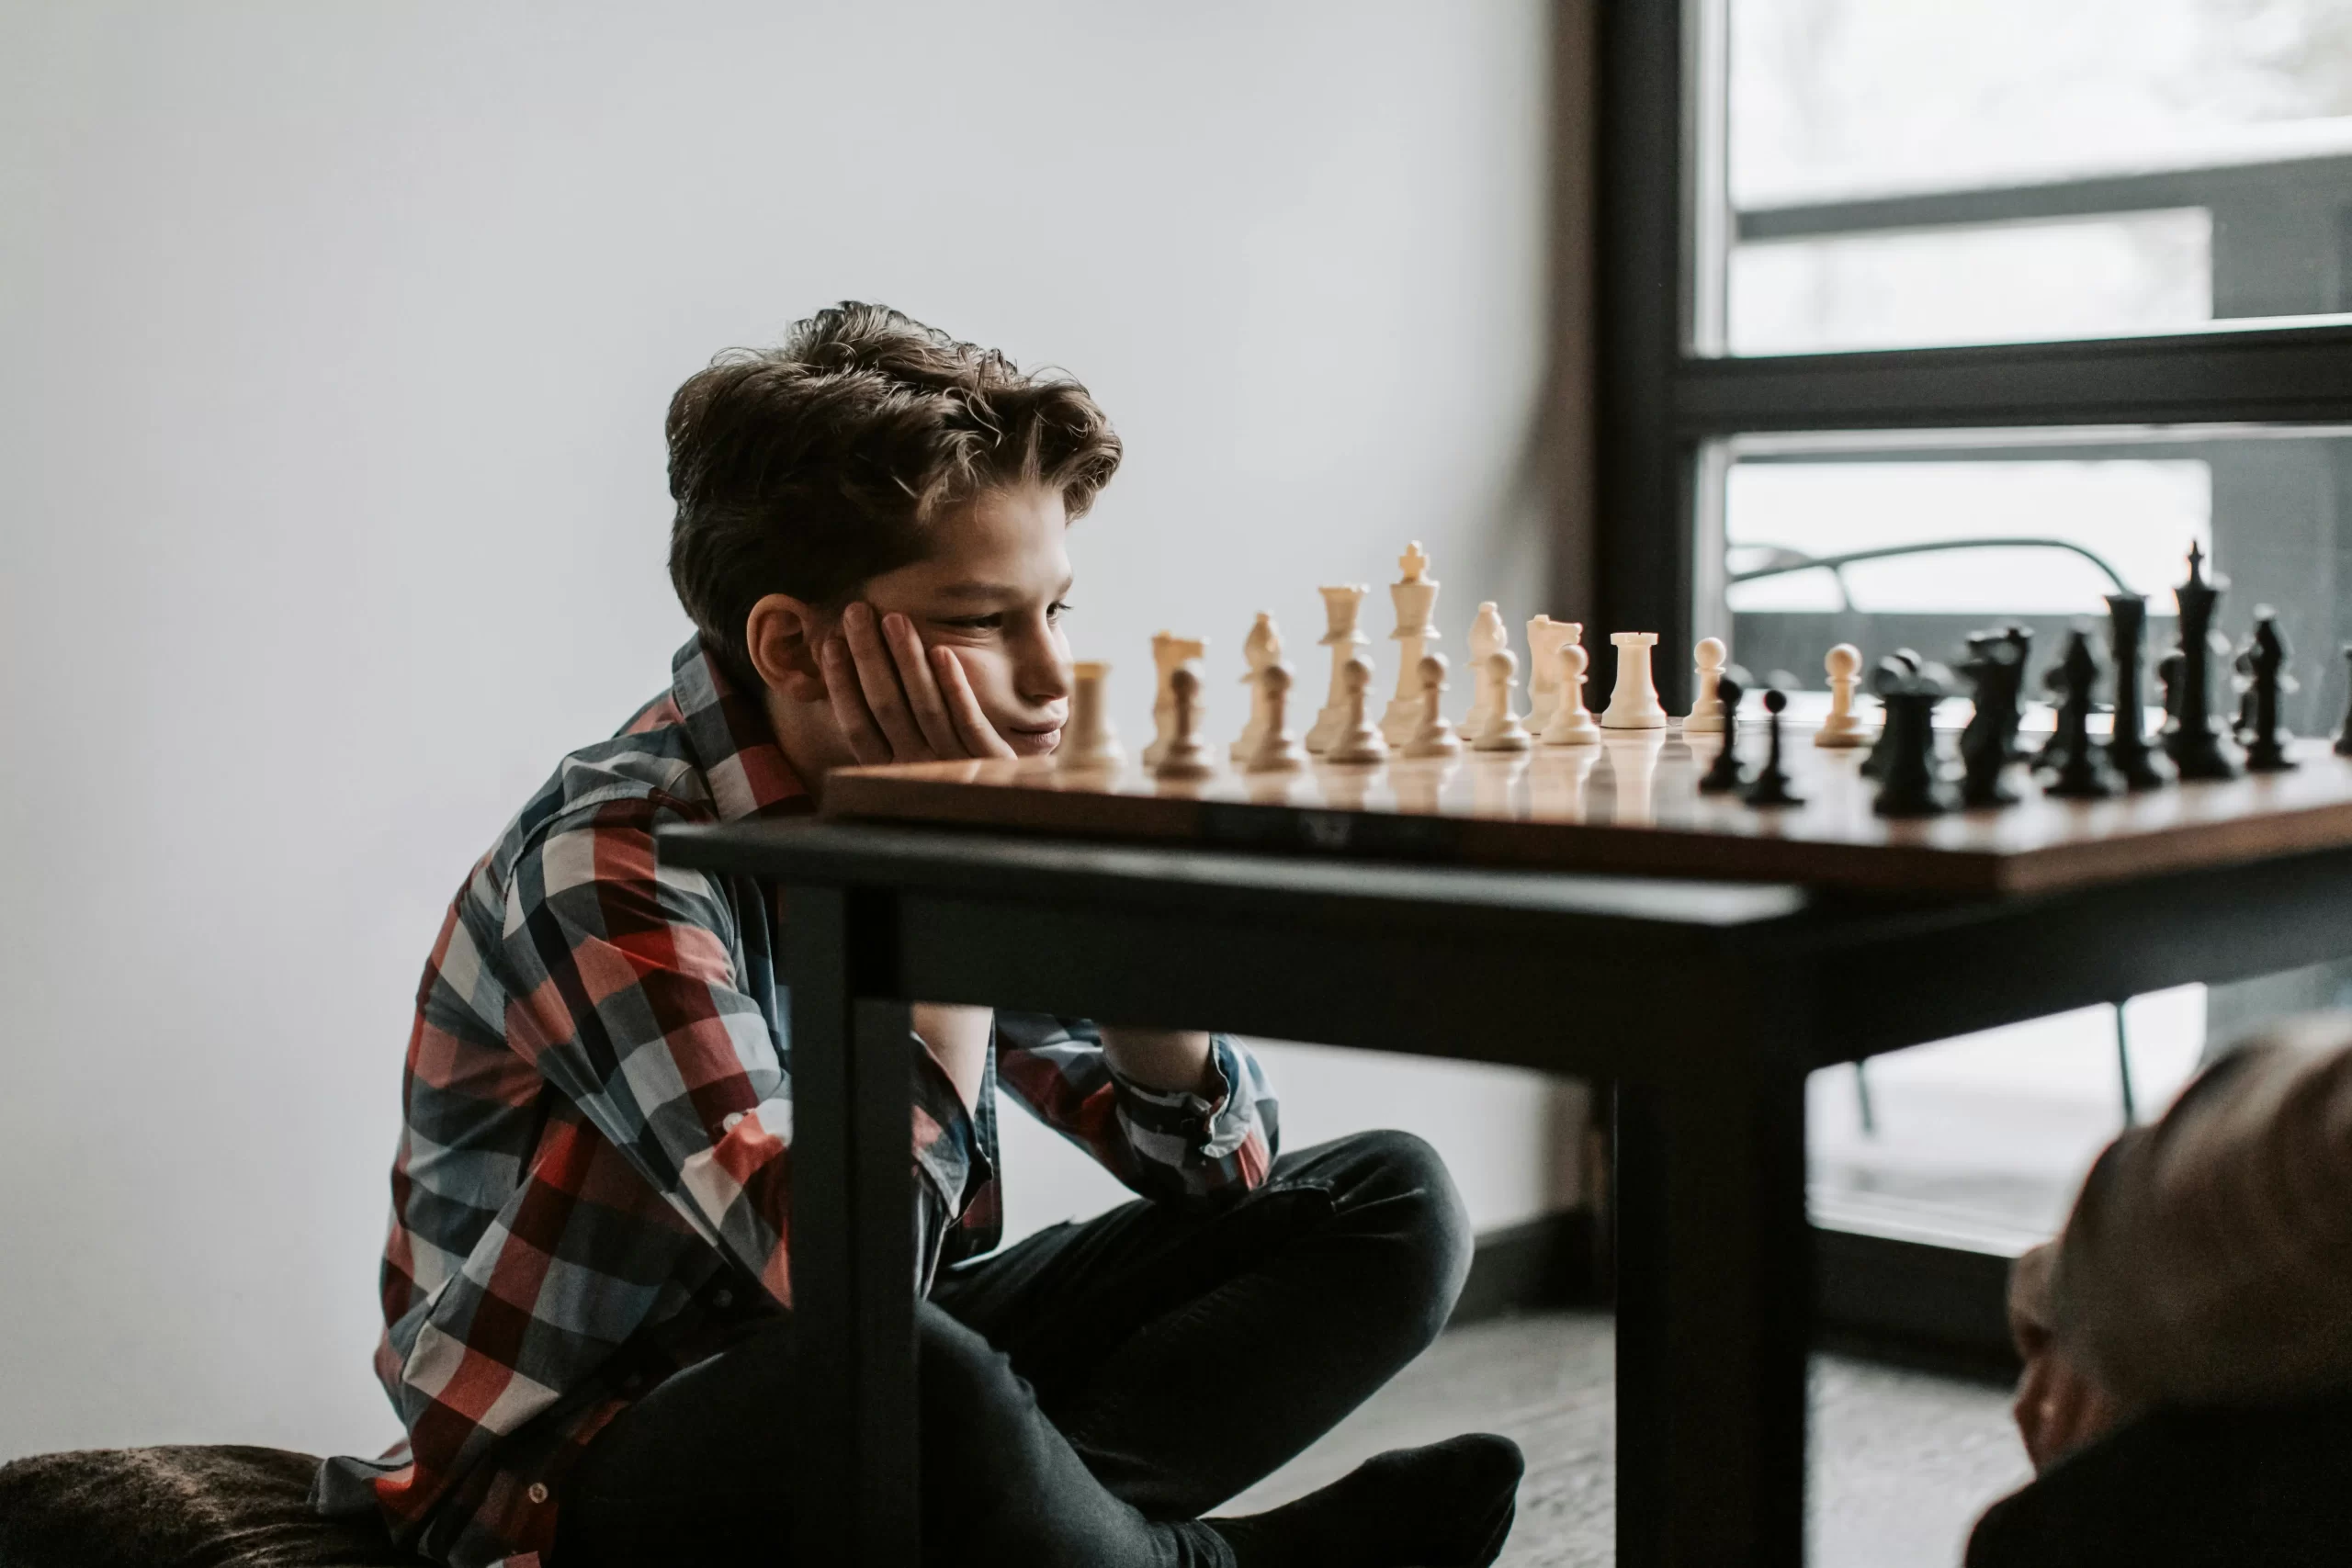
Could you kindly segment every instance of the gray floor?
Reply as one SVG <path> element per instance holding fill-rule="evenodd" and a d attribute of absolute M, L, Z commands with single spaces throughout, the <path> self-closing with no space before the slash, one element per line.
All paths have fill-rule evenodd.
<path fill-rule="evenodd" d="M 1520 1442 L 1529 1460 L 1517 1530 L 1500 1562 L 1508 1568 L 1560 1568 L 1612 1562 L 1612 1348 L 1610 1319 L 1592 1314 L 1544 1314 L 1479 1324 L 1453 1331 L 1323 1441 L 1224 1511 L 1239 1513 L 1272 1506 L 1336 1479 L 1370 1454 L 1473 1429 L 1498 1431 Z M 1812 1562 L 1823 1568 L 1883 1568 L 1958 1563 L 1970 1524 L 1988 1502 L 2024 1483 L 2030 1473 L 2008 1419 L 2006 1390 L 1824 1356 L 1815 1360 Z"/>

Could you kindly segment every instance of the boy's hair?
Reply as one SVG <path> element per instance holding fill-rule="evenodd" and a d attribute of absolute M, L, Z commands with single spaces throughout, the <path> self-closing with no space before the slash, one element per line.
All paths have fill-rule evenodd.
<path fill-rule="evenodd" d="M 991 488 L 1027 482 L 1057 490 L 1071 518 L 1083 513 L 1121 462 L 1122 444 L 1086 389 L 1064 374 L 1023 374 L 1001 353 L 958 341 L 888 307 L 848 301 L 796 323 L 776 350 L 729 350 L 684 384 L 673 399 L 666 421 L 671 492 L 676 503 L 669 568 L 679 598 L 724 671 L 749 692 L 760 686 L 746 650 L 746 617 L 761 597 L 780 592 L 826 608 L 845 601 L 868 581 L 928 555 L 931 528 L 947 513 Z"/>

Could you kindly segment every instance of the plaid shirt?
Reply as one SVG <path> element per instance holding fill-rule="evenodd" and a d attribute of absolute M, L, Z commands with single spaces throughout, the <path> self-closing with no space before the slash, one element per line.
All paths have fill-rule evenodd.
<path fill-rule="evenodd" d="M 392 1216 L 379 1286 L 386 1325 L 374 1362 L 408 1436 L 381 1460 L 329 1459 L 313 1493 L 328 1513 L 380 1511 L 398 1540 L 456 1568 L 537 1568 L 555 1537 L 555 1498 L 569 1465 L 614 1416 L 665 1377 L 722 1349 L 789 1305 L 790 1076 L 773 888 L 657 863 L 656 826 L 801 813 L 811 806 L 755 702 L 733 691 L 696 643 L 674 660 L 673 686 L 609 740 L 570 754 L 473 870 L 453 903 L 424 971 L 406 1064 L 403 1131 L 392 1170 Z M 1147 1197 L 1179 1199 L 1258 1186 L 1272 1166 L 1277 1110 L 1257 1064 L 1227 1037 L 1214 1042 L 1221 1089 L 1213 1098 L 1148 1091 L 1114 1072 L 1090 1024 L 1000 1014 L 987 1077 Z M 912 1119 L 922 1289 L 938 1267 L 993 1248 L 1001 1234 L 991 1094 L 973 1117 L 919 1042 L 909 1042 L 917 1067 Z"/>

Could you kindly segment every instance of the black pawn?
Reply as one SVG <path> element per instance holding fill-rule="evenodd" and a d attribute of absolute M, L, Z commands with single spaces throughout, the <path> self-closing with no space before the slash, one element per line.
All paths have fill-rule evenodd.
<path fill-rule="evenodd" d="M 2144 596 L 2118 593 L 2105 596 L 2110 613 L 2109 639 L 2114 666 L 2114 710 L 2112 733 L 2105 750 L 2109 763 L 2129 790 L 2141 791 L 2163 787 L 2175 778 L 2170 765 L 2145 738 L 2142 682 L 2143 648 L 2146 602 Z"/>
<path fill-rule="evenodd" d="M 2049 683 L 2058 697 L 2057 728 L 2051 745 L 2044 750 L 2042 766 L 2053 774 L 2043 789 L 2047 795 L 2061 798 L 2103 798 L 2116 794 L 2120 786 L 2100 750 L 2089 739 L 2087 723 L 2098 674 L 2098 663 L 2084 630 L 2072 631 L 2062 661 L 2050 671 Z"/>
<path fill-rule="evenodd" d="M 1913 649 L 1900 649 L 1881 661 L 1878 671 L 1874 672 L 1871 682 L 1872 691 L 1883 696 L 1883 682 L 1893 679 L 1905 678 L 1917 672 L 1924 663 L 1922 657 Z M 1883 726 L 1879 738 L 1858 769 L 1861 776 L 1874 778 L 1881 776 L 1889 757 L 1889 739 Z"/>
<path fill-rule="evenodd" d="M 2335 739 L 2334 750 L 2336 754 L 2352 758 L 2352 709 L 2348 709 L 2346 720 Z M 2352 645 L 2347 645 L 2343 650 L 2347 665 L 2347 673 L 2352 673 Z"/>
<path fill-rule="evenodd" d="M 1718 678 L 1717 694 L 1721 701 L 1724 719 L 1723 744 L 1708 770 L 1698 782 L 1698 790 L 1708 795 L 1736 792 L 1746 781 L 1737 757 L 1737 713 L 1746 687 L 1746 673 L 1736 666 L 1725 669 Z M 2352 649 L 2347 649 L 2347 657 L 2352 657 Z"/>
<path fill-rule="evenodd" d="M 2014 738 L 2017 730 L 2024 675 L 2023 656 L 2017 644 L 2003 634 L 1973 634 L 1967 639 L 1969 657 L 1960 671 L 1971 682 L 1973 710 L 1961 739 L 1960 750 L 1964 771 L 1961 792 L 1962 803 L 1973 808 L 2015 804 L 2019 797 L 2004 778 L 2006 767 L 2014 758 Z"/>
<path fill-rule="evenodd" d="M 2284 670 L 2291 655 L 2273 613 L 2265 607 L 2257 611 L 2256 628 L 2247 654 L 2251 669 L 2250 708 L 2245 764 L 2249 772 L 2283 772 L 2299 765 L 2286 754 L 2287 735 L 2280 724 L 2278 709 L 2281 692 L 2294 690 L 2294 682 Z"/>
<path fill-rule="evenodd" d="M 1788 703 L 1785 694 L 1777 688 L 1768 690 L 1762 698 L 1768 714 L 1769 748 L 1766 761 L 1743 793 L 1743 801 L 1752 807 L 1773 807 L 1803 805 L 1803 798 L 1791 791 L 1789 779 L 1782 766 L 1782 729 L 1781 716 Z"/>

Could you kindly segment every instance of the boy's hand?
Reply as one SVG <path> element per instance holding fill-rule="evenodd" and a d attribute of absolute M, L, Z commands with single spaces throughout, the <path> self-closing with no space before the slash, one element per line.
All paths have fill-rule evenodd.
<path fill-rule="evenodd" d="M 843 612 L 841 634 L 826 640 L 820 657 L 831 710 L 859 763 L 1012 757 L 1017 754 L 986 718 L 956 658 L 946 649 L 926 649 L 907 616 L 894 612 L 877 617 L 871 605 L 854 602 Z"/>

